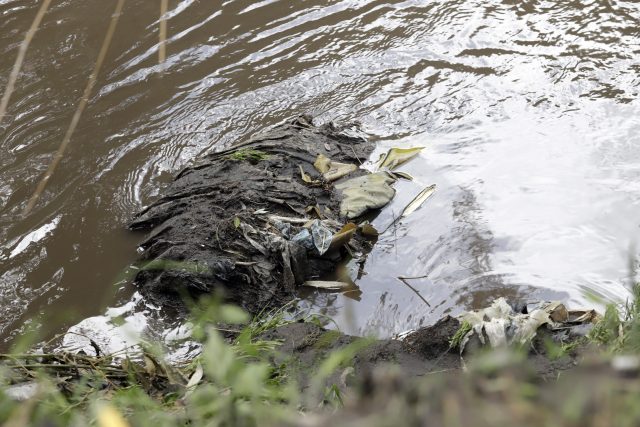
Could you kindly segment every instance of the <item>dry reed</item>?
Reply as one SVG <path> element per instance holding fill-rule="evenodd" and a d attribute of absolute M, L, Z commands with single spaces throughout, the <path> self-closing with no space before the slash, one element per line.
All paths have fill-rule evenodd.
<path fill-rule="evenodd" d="M 36 204 L 46 185 L 63 156 L 66 149 L 70 142 L 72 136 L 88 103 L 90 95 L 95 84 L 113 36 L 124 5 L 124 0 L 118 0 L 117 4 L 95 64 L 94 69 L 90 76 L 82 97 L 63 139 L 48 168 L 31 197 L 22 215 L 27 215 Z"/>
<path fill-rule="evenodd" d="M 13 91 L 23 63 L 26 55 L 27 50 L 52 0 L 43 0 L 41 5 L 29 29 L 26 34 L 24 39 L 20 46 L 17 57 L 12 70 L 10 74 L 6 88 L 2 98 L 0 101 L 0 124 L 2 122 L 7 110 L 8 104 Z"/>
<path fill-rule="evenodd" d="M 166 44 L 167 30 L 166 15 L 168 8 L 168 0 L 161 0 L 161 4 L 159 26 L 159 47 L 158 51 L 159 59 L 159 63 L 162 64 L 166 61 Z"/>

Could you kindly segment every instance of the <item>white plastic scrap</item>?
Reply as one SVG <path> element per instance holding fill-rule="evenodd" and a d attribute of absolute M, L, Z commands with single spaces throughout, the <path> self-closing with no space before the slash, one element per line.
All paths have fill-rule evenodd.
<path fill-rule="evenodd" d="M 515 313 L 504 298 L 498 298 L 487 308 L 480 310 L 463 313 L 459 318 L 471 324 L 471 329 L 461 341 L 460 350 L 461 354 L 471 337 L 477 335 L 480 341 L 484 346 L 487 338 L 491 347 L 507 346 L 514 343 L 523 344 L 531 341 L 535 336 L 539 327 L 546 324 L 555 327 L 560 325 L 552 320 L 551 315 L 557 310 L 562 309 L 566 310 L 562 304 L 557 302 L 542 305 L 528 314 Z"/>
<path fill-rule="evenodd" d="M 311 226 L 311 232 L 313 239 L 314 244 L 319 254 L 322 255 L 329 249 L 332 240 L 333 234 L 330 230 L 325 227 L 319 220 L 315 220 Z"/>
<path fill-rule="evenodd" d="M 9 386 L 4 389 L 4 394 L 10 398 L 14 400 L 22 402 L 30 399 L 34 397 L 38 390 L 38 383 L 34 381 L 30 382 L 24 383 Z"/>

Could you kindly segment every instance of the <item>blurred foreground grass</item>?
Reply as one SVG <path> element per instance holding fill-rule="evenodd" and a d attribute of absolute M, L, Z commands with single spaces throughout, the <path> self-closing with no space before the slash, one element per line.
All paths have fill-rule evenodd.
<path fill-rule="evenodd" d="M 638 376 L 640 340 L 640 309 L 637 298 L 625 307 L 609 307 L 605 315 L 588 336 L 591 350 L 583 353 L 580 367 L 561 375 L 554 381 L 544 382 L 530 370 L 525 353 L 506 349 L 476 355 L 469 361 L 466 372 L 437 373 L 421 378 L 405 378 L 394 369 L 368 373 L 355 381 L 358 386 L 346 391 L 326 380 L 340 367 L 346 373 L 356 353 L 371 341 L 362 339 L 318 362 L 317 368 L 302 385 L 290 367 L 275 360 L 279 342 L 261 340 L 262 333 L 288 323 L 282 312 L 271 313 L 249 322 L 245 313 L 239 309 L 209 301 L 198 305 L 193 315 L 193 337 L 202 344 L 202 353 L 196 359 L 178 366 L 164 362 L 162 351 L 150 343 L 136 356 L 115 355 L 94 357 L 58 353 L 2 355 L 2 385 L 0 389 L 0 422 L 6 426 L 169 426 L 344 425 L 360 426 L 413 425 L 456 426 L 640 426 L 640 380 Z M 243 327 L 219 329 L 221 323 Z"/>

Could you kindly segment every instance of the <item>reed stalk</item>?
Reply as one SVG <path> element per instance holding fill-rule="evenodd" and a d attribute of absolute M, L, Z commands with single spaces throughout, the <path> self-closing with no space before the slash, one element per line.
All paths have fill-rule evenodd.
<path fill-rule="evenodd" d="M 15 85 L 25 58 L 27 50 L 52 0 L 43 0 L 39 9 L 29 29 L 26 34 L 24 39 L 20 46 L 17 57 L 10 75 L 2 98 L 0 101 L 0 124 L 1 124 L 6 113 L 10 98 L 15 88 Z"/>
<path fill-rule="evenodd" d="M 90 95 L 96 83 L 98 75 L 102 66 L 112 39 L 120 16 L 124 5 L 125 0 L 118 0 L 116 7 L 100 50 L 93 71 L 90 76 L 82 97 L 73 116 L 72 120 L 65 134 L 61 143 L 50 164 L 48 169 L 32 195 L 22 215 L 27 215 L 34 207 L 62 158 L 71 140 L 73 134 L 88 103 Z"/>
<path fill-rule="evenodd" d="M 166 14 L 168 10 L 168 0 L 161 0 L 160 12 L 159 27 L 159 47 L 158 51 L 159 59 L 159 63 L 162 64 L 166 61 L 166 45 L 167 29 Z"/>

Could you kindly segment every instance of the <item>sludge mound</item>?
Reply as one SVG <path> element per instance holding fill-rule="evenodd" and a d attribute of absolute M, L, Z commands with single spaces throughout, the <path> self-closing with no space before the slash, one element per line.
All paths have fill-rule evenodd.
<path fill-rule="evenodd" d="M 310 118 L 302 116 L 224 151 L 211 154 L 198 164 L 181 171 L 161 198 L 136 216 L 129 228 L 150 232 L 142 244 L 140 270 L 134 279 L 144 296 L 164 305 L 178 306 L 181 302 L 180 294 L 192 295 L 221 291 L 226 300 L 239 305 L 254 315 L 265 308 L 280 306 L 292 299 L 298 286 L 309 280 L 318 280 L 333 270 L 341 258 L 365 252 L 370 245 L 357 226 L 340 216 L 341 195 L 332 182 L 346 175 L 358 177 L 369 173 L 357 167 L 370 156 L 373 145 L 347 127 L 339 127 L 331 123 L 316 127 Z M 329 164 L 331 170 L 324 174 L 318 172 L 319 160 Z"/>

